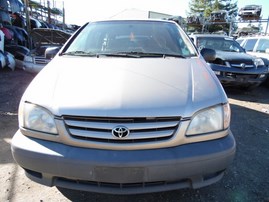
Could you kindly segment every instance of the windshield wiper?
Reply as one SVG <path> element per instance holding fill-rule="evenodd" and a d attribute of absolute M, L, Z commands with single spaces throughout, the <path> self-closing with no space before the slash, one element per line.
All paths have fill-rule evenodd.
<path fill-rule="evenodd" d="M 185 58 L 183 55 L 177 54 L 165 53 L 167 54 L 163 54 L 164 59 L 166 57 L 174 57 L 181 58 Z"/>
<path fill-rule="evenodd" d="M 68 52 L 64 52 L 59 55 L 63 56 L 61 55 L 66 55 L 81 56 L 96 56 L 96 53 L 81 51 L 72 51 Z"/>
<path fill-rule="evenodd" d="M 97 57 L 101 56 L 116 57 L 132 57 L 137 58 L 142 57 L 136 53 L 138 52 L 116 52 L 114 53 L 99 53 L 98 52 Z"/>
<path fill-rule="evenodd" d="M 185 58 L 185 57 L 179 54 L 163 53 L 151 53 L 136 51 L 131 51 L 129 52 L 122 52 L 110 53 L 106 53 L 98 54 L 98 56 L 102 56 L 102 55 L 106 56 L 119 57 L 132 57 L 136 58 L 145 57 L 164 57 L 162 58 L 168 57 L 172 57 Z"/>
<path fill-rule="evenodd" d="M 174 57 L 185 58 L 185 57 L 179 54 L 175 53 L 176 54 L 172 53 L 156 53 L 152 52 L 154 53 L 150 52 L 137 52 L 134 51 L 130 52 L 126 52 L 126 54 L 136 55 L 142 57 L 164 57 L 162 58 L 169 57 Z"/>

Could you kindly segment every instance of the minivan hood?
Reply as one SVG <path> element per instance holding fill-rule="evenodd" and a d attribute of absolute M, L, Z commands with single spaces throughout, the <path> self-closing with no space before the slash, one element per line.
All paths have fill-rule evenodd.
<path fill-rule="evenodd" d="M 28 88 L 21 101 L 28 101 L 42 106 L 48 109 L 54 114 L 58 116 L 66 115 L 81 116 L 131 117 L 158 116 L 178 116 L 189 117 L 199 109 L 228 101 L 217 78 L 211 70 L 207 73 L 209 68 L 202 59 L 194 58 L 190 59 L 172 58 L 113 58 L 109 57 L 99 58 L 78 57 L 70 56 L 56 56 L 35 78 Z"/>

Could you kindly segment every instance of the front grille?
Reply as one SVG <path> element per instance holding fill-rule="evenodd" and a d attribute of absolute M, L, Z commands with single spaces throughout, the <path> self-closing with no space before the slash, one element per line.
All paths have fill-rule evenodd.
<path fill-rule="evenodd" d="M 45 65 L 49 63 L 50 61 L 50 59 L 46 59 L 45 57 L 37 56 L 35 56 L 34 59 L 35 64 L 45 64 Z"/>
<path fill-rule="evenodd" d="M 109 143 L 129 143 L 148 142 L 165 140 L 171 138 L 174 134 L 178 127 L 180 121 L 180 117 L 170 117 L 130 118 L 111 118 L 89 117 L 65 116 L 63 117 L 68 133 L 74 138 L 83 140 L 87 141 L 91 141 Z M 128 128 L 129 132 L 130 132 L 128 136 L 124 138 L 119 138 L 112 135 L 112 130 L 119 126 Z"/>
<path fill-rule="evenodd" d="M 226 72 L 225 75 L 225 77 L 236 79 L 257 79 L 259 75 L 253 74 L 240 74 L 236 73 Z"/>
<path fill-rule="evenodd" d="M 184 186 L 185 187 L 189 187 L 191 183 L 191 180 L 189 179 L 185 179 L 174 181 L 159 181 L 151 182 L 131 183 L 118 183 L 98 182 L 94 181 L 78 180 L 74 180 L 58 177 L 60 178 L 56 178 L 56 183 L 61 183 L 76 184 L 82 186 L 87 186 L 103 188 L 122 189 L 129 189 L 144 188 L 151 187 L 164 186 L 180 184 Z"/>
<path fill-rule="evenodd" d="M 202 175 L 198 178 L 194 176 L 191 178 L 185 178 L 172 180 L 156 181 L 141 182 L 127 183 L 114 183 L 99 181 L 94 181 L 69 179 L 61 177 L 54 177 L 54 185 L 58 187 L 67 187 L 65 188 L 71 187 L 74 189 L 90 191 L 88 190 L 97 190 L 101 193 L 111 193 L 115 194 L 116 193 L 120 194 L 125 193 L 133 194 L 135 193 L 158 192 L 166 190 L 173 190 L 187 188 L 193 188 L 198 186 L 207 184 L 208 185 L 218 181 L 223 175 L 224 170 L 216 172 Z"/>
<path fill-rule="evenodd" d="M 245 62 L 243 63 L 239 61 L 238 62 L 234 61 L 231 63 L 230 62 L 231 67 L 239 68 L 242 69 L 246 69 L 253 68 L 256 66 L 252 63 L 254 62 Z"/>

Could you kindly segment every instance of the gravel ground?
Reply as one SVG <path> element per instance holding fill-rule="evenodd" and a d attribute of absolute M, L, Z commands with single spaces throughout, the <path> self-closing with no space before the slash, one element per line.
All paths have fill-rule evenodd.
<path fill-rule="evenodd" d="M 43 186 L 31 181 L 24 175 L 24 171 L 13 160 L 10 149 L 10 142 L 13 135 L 18 128 L 17 111 L 20 98 L 27 86 L 35 76 L 18 69 L 13 72 L 9 70 L 0 70 L 0 186 L 1 184 L 0 199 L 1 202 L 10 201 L 14 202 L 59 201 L 118 201 L 116 202 L 127 201 L 165 202 L 174 201 L 192 202 L 200 201 L 229 202 L 234 201 L 269 202 L 269 118 L 269 89 L 264 86 L 258 87 L 252 91 L 248 91 L 237 88 L 225 88 L 230 101 L 232 112 L 232 122 L 231 127 L 237 142 L 237 150 L 236 157 L 233 163 L 227 170 L 222 180 L 215 184 L 201 189 L 193 190 L 188 189 L 173 191 L 150 194 L 133 195 L 123 196 L 82 192 Z"/>

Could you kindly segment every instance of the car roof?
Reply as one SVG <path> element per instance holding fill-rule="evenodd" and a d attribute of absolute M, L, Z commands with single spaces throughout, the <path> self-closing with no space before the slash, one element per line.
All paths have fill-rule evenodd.
<path fill-rule="evenodd" d="M 236 39 L 243 39 L 241 40 L 248 39 L 269 39 L 269 36 L 242 36 L 244 37 L 240 37 Z"/>
<path fill-rule="evenodd" d="M 232 39 L 234 38 L 226 35 L 214 34 L 193 34 L 189 36 L 192 37 L 207 37 L 222 38 L 228 38 Z"/>
<path fill-rule="evenodd" d="M 246 5 L 241 8 L 255 7 L 261 7 L 261 5 L 249 4 L 251 5 Z"/>

